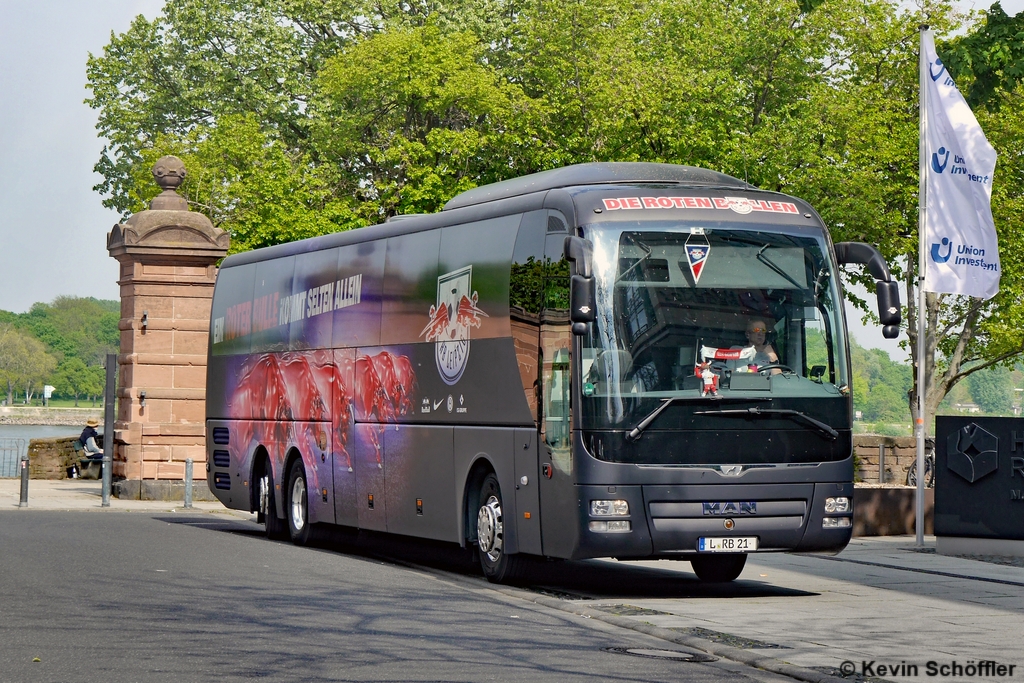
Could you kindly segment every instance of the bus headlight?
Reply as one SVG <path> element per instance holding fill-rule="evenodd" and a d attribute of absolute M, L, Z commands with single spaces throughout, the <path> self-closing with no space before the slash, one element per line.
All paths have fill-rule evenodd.
<path fill-rule="evenodd" d="M 825 499 L 825 512 L 830 514 L 835 513 L 848 513 L 851 509 L 849 497 L 830 497 Z"/>
<path fill-rule="evenodd" d="M 592 500 L 590 504 L 590 514 L 595 517 L 602 516 L 627 516 L 630 514 L 627 500 Z"/>
<path fill-rule="evenodd" d="M 823 520 L 822 528 L 848 528 L 852 526 L 852 521 L 850 517 L 824 517 Z"/>
<path fill-rule="evenodd" d="M 588 527 L 591 532 L 600 533 L 625 533 L 631 531 L 631 522 L 627 520 L 613 520 L 611 521 L 590 521 Z"/>

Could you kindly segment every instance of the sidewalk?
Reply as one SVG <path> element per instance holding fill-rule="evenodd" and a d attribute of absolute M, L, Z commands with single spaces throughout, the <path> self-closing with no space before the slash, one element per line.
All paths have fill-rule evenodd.
<path fill-rule="evenodd" d="M 647 597 L 624 600 L 598 599 L 588 603 L 591 607 L 678 632 L 758 652 L 796 665 L 835 675 L 843 663 L 853 662 L 859 675 L 865 661 L 898 665 L 903 662 L 919 665 L 919 674 L 878 677 L 893 680 L 967 680 L 956 676 L 929 677 L 924 671 L 927 661 L 943 663 L 989 660 L 1018 666 L 1015 676 L 1024 675 L 1024 654 L 1019 648 L 1024 625 L 1024 568 L 935 554 L 935 536 L 926 536 L 924 549 L 916 547 L 914 536 L 856 537 L 842 553 L 834 557 L 775 554 L 752 555 L 729 600 L 711 590 L 703 599 L 668 599 Z M 969 680 L 1006 680 L 1006 678 L 980 675 Z"/>
<path fill-rule="evenodd" d="M 124 500 L 111 496 L 109 508 L 102 507 L 102 482 L 97 480 L 72 479 L 68 480 L 41 480 L 33 479 L 29 481 L 28 508 L 19 508 L 21 481 L 16 478 L 0 478 L 0 511 L 13 509 L 30 510 L 73 510 L 102 512 L 111 510 L 144 512 L 185 510 L 183 502 Z M 226 509 L 219 501 L 193 501 L 193 510 L 214 513 L 223 513 L 246 519 L 255 517 L 242 511 Z"/>

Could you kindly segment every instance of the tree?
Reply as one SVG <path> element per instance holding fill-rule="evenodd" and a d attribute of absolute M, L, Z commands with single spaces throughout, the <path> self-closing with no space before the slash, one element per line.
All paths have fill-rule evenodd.
<path fill-rule="evenodd" d="M 973 373 L 967 377 L 967 383 L 971 398 L 985 413 L 1007 415 L 1012 414 L 1014 394 L 1014 389 L 1010 370 L 1004 367 L 994 367 L 982 372 Z"/>
<path fill-rule="evenodd" d="M 51 303 L 35 303 L 28 312 L 17 317 L 18 323 L 47 346 L 47 350 L 60 358 L 76 357 L 88 364 L 101 363 L 107 353 L 116 352 L 119 342 L 120 303 L 116 301 L 102 301 L 92 298 L 60 296 Z"/>
<path fill-rule="evenodd" d="M 515 84 L 506 82 L 483 58 L 484 48 L 471 33 L 443 33 L 433 25 L 418 28 L 390 30 L 353 43 L 326 62 L 317 80 L 318 92 L 312 107 L 312 139 L 320 159 L 338 171 L 338 194 L 359 198 L 364 218 L 375 221 L 397 213 L 433 212 L 440 210 L 449 198 L 482 182 L 505 177 L 496 168 L 520 165 L 520 159 L 530 154 L 530 141 L 517 130 L 538 106 Z"/>
<path fill-rule="evenodd" d="M 64 396 L 73 396 L 75 407 L 78 407 L 78 401 L 80 396 L 86 393 L 87 385 L 90 379 L 88 367 L 79 357 L 65 358 L 58 366 L 54 378 L 55 391 Z"/>
<path fill-rule="evenodd" d="M 90 105 L 99 110 L 99 132 L 110 142 L 97 165 L 108 205 L 126 213 L 138 210 L 155 191 L 146 163 L 169 151 L 186 157 L 190 174 L 183 189 L 193 207 L 232 232 L 235 251 L 379 221 L 395 213 L 433 210 L 467 187 L 571 163 L 607 160 L 648 160 L 699 165 L 748 179 L 755 186 L 801 196 L 817 207 L 835 239 L 876 243 L 907 290 L 907 328 L 915 361 L 918 154 L 917 25 L 927 21 L 940 36 L 958 36 L 939 46 L 963 89 L 980 102 L 979 118 L 1001 158 L 993 190 L 993 208 L 1003 248 L 1003 292 L 988 303 L 930 296 L 925 314 L 930 326 L 924 362 L 929 371 L 927 423 L 943 396 L 973 371 L 1013 359 L 1024 347 L 1024 231 L 1017 229 L 1024 204 L 1024 136 L 1020 22 L 994 7 L 985 14 L 961 16 L 944 0 L 928 0 L 915 12 L 892 0 L 771 0 L 722 4 L 704 0 L 513 2 L 312 2 L 285 0 L 172 0 L 152 23 L 141 18 L 89 62 Z M 867 283 L 871 276 L 856 268 L 846 276 Z"/>
<path fill-rule="evenodd" d="M 106 383 L 105 367 L 94 365 L 88 367 L 84 377 L 82 388 L 83 393 L 88 396 L 94 408 L 97 401 L 103 396 Z"/>
<path fill-rule="evenodd" d="M 30 401 L 33 393 L 56 366 L 56 359 L 46 353 L 44 345 L 36 339 L 19 331 L 10 325 L 0 326 L 0 381 L 5 381 L 7 385 L 7 405 L 13 405 L 15 389 L 24 389 L 26 404 Z"/>

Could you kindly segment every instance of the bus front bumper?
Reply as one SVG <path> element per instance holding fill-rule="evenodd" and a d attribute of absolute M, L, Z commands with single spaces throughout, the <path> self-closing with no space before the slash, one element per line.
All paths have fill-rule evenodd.
<path fill-rule="evenodd" d="M 572 555 L 577 559 L 592 557 L 645 558 L 657 557 L 682 559 L 699 553 L 700 539 L 756 539 L 756 552 L 840 552 L 852 538 L 853 483 L 796 483 L 787 484 L 667 486 L 578 486 L 581 531 L 578 550 Z M 849 509 L 826 514 L 826 499 L 848 499 Z"/>

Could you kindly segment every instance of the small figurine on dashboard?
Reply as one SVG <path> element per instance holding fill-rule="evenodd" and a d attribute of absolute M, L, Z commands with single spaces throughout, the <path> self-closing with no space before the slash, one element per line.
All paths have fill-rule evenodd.
<path fill-rule="evenodd" d="M 699 364 L 696 368 L 696 374 L 702 381 L 701 396 L 717 396 L 719 379 L 717 374 L 712 371 L 710 363 L 706 361 Z"/>

